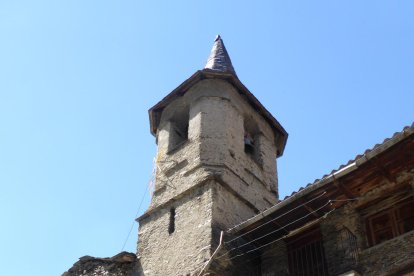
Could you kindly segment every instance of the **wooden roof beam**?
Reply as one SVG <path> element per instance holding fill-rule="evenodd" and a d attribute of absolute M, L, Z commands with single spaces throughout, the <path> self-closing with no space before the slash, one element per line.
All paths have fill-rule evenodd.
<path fill-rule="evenodd" d="M 320 216 L 314 209 L 309 206 L 305 204 L 303 204 L 303 207 L 309 212 L 316 218 L 319 218 Z"/>
<path fill-rule="evenodd" d="M 333 182 L 336 187 L 344 194 L 349 198 L 347 199 L 353 199 L 358 197 L 358 195 L 357 195 L 341 183 L 338 179 L 334 178 L 333 177 Z"/>
<path fill-rule="evenodd" d="M 369 160 L 375 165 L 383 177 L 389 181 L 390 182 L 395 184 L 396 182 L 396 181 L 395 177 L 391 175 L 388 171 L 382 164 L 379 160 L 378 157 L 373 157 L 373 158 Z"/>
<path fill-rule="evenodd" d="M 273 224 L 279 228 L 277 229 L 283 230 L 285 233 L 286 234 L 290 232 L 283 226 L 277 222 L 276 221 L 272 221 L 272 225 Z"/>

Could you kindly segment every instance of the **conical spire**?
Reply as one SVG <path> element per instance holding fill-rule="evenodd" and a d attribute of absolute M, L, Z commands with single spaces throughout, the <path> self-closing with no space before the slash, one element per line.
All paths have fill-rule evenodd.
<path fill-rule="evenodd" d="M 214 70 L 219 72 L 236 74 L 231 61 L 220 35 L 217 35 L 212 49 L 209 57 L 206 64 L 205 69 L 209 69 Z"/>

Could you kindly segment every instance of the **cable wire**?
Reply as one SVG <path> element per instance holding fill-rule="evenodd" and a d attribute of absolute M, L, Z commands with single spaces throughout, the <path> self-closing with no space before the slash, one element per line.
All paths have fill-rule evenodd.
<path fill-rule="evenodd" d="M 228 259 L 229 261 L 241 256 L 245 255 L 260 249 L 276 242 L 286 238 L 290 235 L 288 234 L 283 236 L 282 237 L 265 244 L 253 249 L 241 254 L 234 256 L 233 257 Z M 329 214 L 336 210 L 337 209 L 333 209 L 325 213 L 322 217 L 322 218 L 326 218 Z"/>
<path fill-rule="evenodd" d="M 330 199 L 329 201 L 322 206 L 312 212 L 309 213 L 281 227 L 277 228 L 277 229 L 259 237 L 241 245 L 236 247 L 232 248 L 222 255 L 217 257 L 218 259 L 224 257 L 222 256 L 228 255 L 228 254 L 236 249 L 243 247 L 254 242 L 263 238 L 279 231 L 287 226 L 291 225 L 296 222 L 301 220 L 318 211 L 322 209 L 328 205 L 332 204 Z"/>
<path fill-rule="evenodd" d="M 130 229 L 124 242 L 122 247 L 121 251 L 123 251 L 128 240 L 132 231 L 136 221 L 135 220 L 135 219 L 134 219 L 131 225 Z M 145 193 L 144 192 L 140 202 L 139 206 L 135 215 L 135 218 L 137 217 L 140 211 L 141 207 L 146 195 L 146 192 L 149 191 L 149 185 L 148 188 Z"/>
<path fill-rule="evenodd" d="M 230 243 L 237 239 L 246 235 L 272 222 L 282 217 L 299 208 L 313 201 L 326 194 L 326 190 L 325 192 L 302 204 L 284 213 L 279 216 L 252 229 L 247 232 L 240 235 L 227 242 L 223 242 L 226 244 Z M 234 228 L 234 227 L 230 229 L 230 230 Z"/>
<path fill-rule="evenodd" d="M 147 188 L 145 192 L 143 194 L 136 212 L 135 216 L 128 233 L 126 238 L 123 244 L 121 251 L 123 251 L 129 238 L 135 224 L 135 217 L 136 219 L 140 211 L 146 195 L 148 191 L 149 194 L 150 192 L 151 186 L 150 184 L 154 177 L 154 170 L 153 168 L 151 176 L 148 182 Z M 155 160 L 154 162 L 156 162 Z"/>

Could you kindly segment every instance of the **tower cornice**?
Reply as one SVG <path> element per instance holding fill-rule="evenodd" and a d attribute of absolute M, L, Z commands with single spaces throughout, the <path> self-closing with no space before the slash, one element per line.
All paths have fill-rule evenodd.
<path fill-rule="evenodd" d="M 247 101 L 271 126 L 275 134 L 276 139 L 275 143 L 277 147 L 277 157 L 282 156 L 287 142 L 288 134 L 284 128 L 247 88 L 238 78 L 236 75 L 230 72 L 222 72 L 210 69 L 203 69 L 196 72 L 155 105 L 149 109 L 150 129 L 151 133 L 155 136 L 158 128 L 163 110 L 167 106 L 175 100 L 183 96 L 189 89 L 202 80 L 207 79 L 219 79 L 227 81 L 235 87 L 239 94 L 243 95 Z"/>

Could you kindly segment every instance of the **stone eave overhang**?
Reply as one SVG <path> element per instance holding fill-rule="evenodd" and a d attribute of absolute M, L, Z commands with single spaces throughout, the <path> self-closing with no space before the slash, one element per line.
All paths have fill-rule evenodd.
<path fill-rule="evenodd" d="M 345 199 L 343 202 L 335 204 L 334 208 L 336 209 L 347 203 L 346 199 L 352 199 L 352 193 L 356 196 L 360 196 L 373 187 L 365 187 L 367 184 L 359 179 L 354 181 L 364 173 L 378 176 L 378 160 L 382 160 L 391 166 L 406 162 L 414 166 L 414 123 L 410 127 L 406 127 L 400 132 L 395 133 L 393 137 L 389 139 L 385 139 L 383 143 L 375 146 L 372 150 L 368 150 L 362 155 L 358 155 L 355 159 L 348 162 L 348 164 L 343 166 L 311 184 L 308 185 L 261 213 L 228 230 L 228 233 L 237 235 L 244 232 L 249 232 L 261 224 L 274 219 L 282 214 L 287 210 L 291 210 L 305 204 L 304 202 L 313 198 L 317 198 L 314 203 L 320 202 L 319 206 L 330 200 Z M 301 216 L 307 216 L 310 212 L 308 207 L 299 209 L 303 210 L 300 214 L 292 215 L 286 221 L 292 221 Z M 324 213 L 313 212 L 312 218 L 317 219 L 323 217 Z M 350 191 L 352 190 L 362 189 L 361 193 Z M 353 184 L 353 188 L 348 188 L 346 184 Z M 311 218 L 304 220 L 302 224 L 309 222 Z M 268 229 L 274 227 L 274 225 L 269 225 Z M 333 208 L 326 208 L 325 210 L 331 210 Z M 374 185 L 379 185 L 376 181 Z M 397 159 L 404 159 L 400 161 Z"/>
<path fill-rule="evenodd" d="M 269 123 L 275 133 L 276 141 L 275 141 L 278 152 L 277 153 L 277 157 L 282 156 L 287 142 L 288 134 L 282 126 L 248 89 L 243 84 L 234 74 L 221 72 L 209 69 L 202 69 L 204 70 L 199 70 L 170 93 L 159 102 L 151 108 L 149 110 L 150 128 L 151 134 L 156 135 L 157 131 L 164 108 L 176 99 L 182 96 L 193 86 L 198 82 L 204 79 L 221 79 L 227 81 L 234 86 L 239 93 L 244 96 L 247 102 Z"/>

